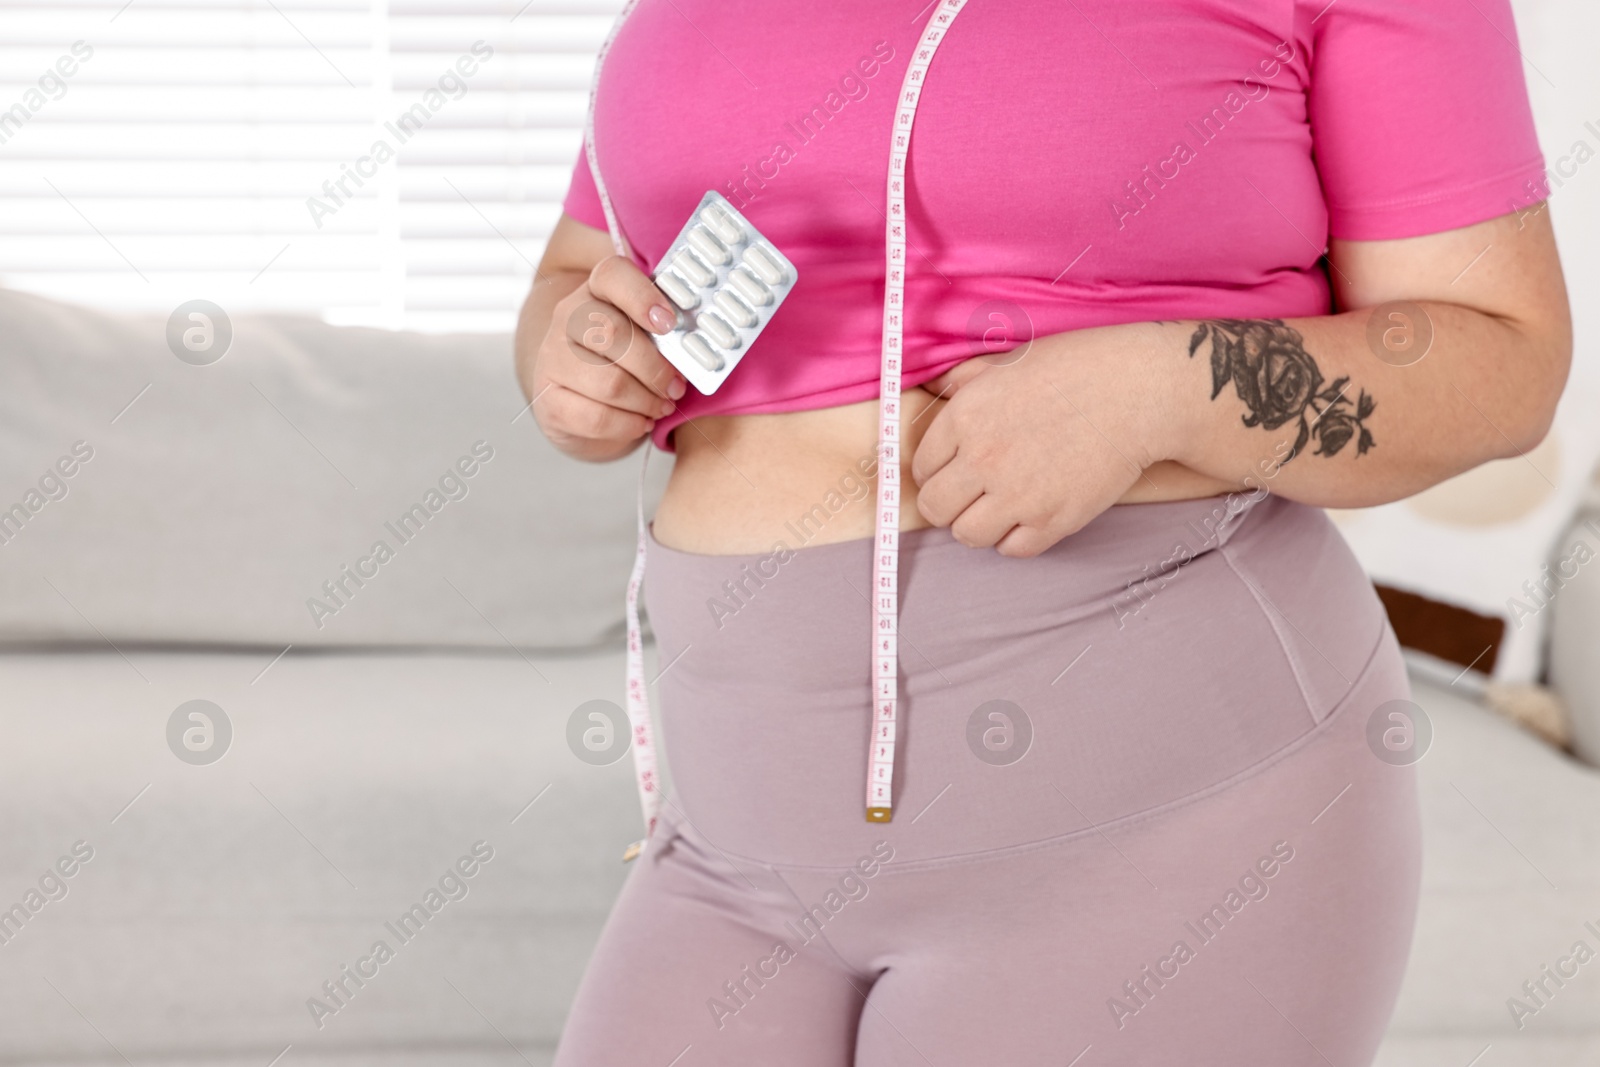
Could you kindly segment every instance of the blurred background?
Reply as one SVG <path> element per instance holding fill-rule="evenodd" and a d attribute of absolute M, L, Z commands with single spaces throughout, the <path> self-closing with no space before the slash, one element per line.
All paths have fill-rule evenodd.
<path fill-rule="evenodd" d="M 116 310 L 165 312 L 201 292 L 234 314 L 255 310 L 300 311 L 337 323 L 428 330 L 507 330 L 526 290 L 578 150 L 593 57 L 622 3 L 612 0 L 501 3 L 494 0 L 131 0 L 0 4 L 8 107 L 65 55 L 78 60 L 78 70 L 47 89 L 21 132 L 0 124 L 6 176 L 0 188 L 5 280 L 12 287 Z M 418 102 L 429 110 L 416 129 L 395 122 Z M 396 157 L 356 168 L 381 140 Z"/>
<path fill-rule="evenodd" d="M 0 1064 L 546 1064 L 639 830 L 621 712 L 623 592 L 633 552 L 635 461 L 594 468 L 563 460 L 540 437 L 512 378 L 510 331 L 577 158 L 593 57 L 621 3 L 614 0 L 0 0 Z M 1600 930 L 1600 563 L 1600 324 L 1595 320 L 1600 212 L 1600 11 L 1586 0 L 1517 0 L 1521 51 L 1554 193 L 1550 201 L 1575 309 L 1577 361 L 1553 434 L 1538 448 L 1386 507 L 1334 515 L 1377 583 L 1410 659 L 1421 720 L 1416 742 L 1427 834 L 1423 900 L 1407 983 L 1379 1063 L 1388 1067 L 1600 1064 Z M 655 462 L 649 492 L 658 494 L 671 462 Z"/>

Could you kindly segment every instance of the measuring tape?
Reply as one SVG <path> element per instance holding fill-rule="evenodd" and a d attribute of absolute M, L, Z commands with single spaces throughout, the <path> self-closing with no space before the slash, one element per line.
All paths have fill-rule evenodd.
<path fill-rule="evenodd" d="M 892 818 L 898 695 L 898 539 L 900 511 L 900 430 L 905 252 L 905 184 L 910 141 L 919 97 L 937 48 L 966 0 L 942 0 L 927 24 L 904 77 L 893 127 L 887 183 L 886 274 L 880 383 L 878 485 L 872 606 L 873 614 L 874 704 L 866 796 L 866 817 L 868 822 L 889 822 Z"/>
<path fill-rule="evenodd" d="M 647 540 L 644 512 L 644 490 L 651 445 L 647 438 L 636 491 L 637 538 L 635 559 L 626 592 L 626 705 L 637 788 L 645 825 L 645 838 L 626 847 L 623 862 L 631 861 L 641 852 L 657 823 L 661 801 L 657 758 L 648 694 L 644 677 L 642 630 L 639 621 L 638 604 L 645 568 Z M 586 157 L 616 254 L 633 262 L 632 250 L 620 226 L 600 172 L 594 141 L 595 102 L 603 63 L 620 29 L 639 0 L 630 0 L 619 15 L 597 55 L 594 77 L 590 92 L 584 132 Z"/>
<path fill-rule="evenodd" d="M 941 0 L 922 32 L 903 80 L 892 130 L 887 184 L 886 265 L 878 431 L 878 491 L 875 523 L 872 607 L 872 720 L 866 791 L 866 817 L 869 822 L 889 822 L 892 818 L 898 698 L 898 555 L 900 507 L 900 422 L 905 258 L 905 184 L 910 141 L 920 92 L 937 49 L 966 0 Z M 644 479 L 651 445 L 647 442 L 638 486 L 638 537 L 635 562 L 627 590 L 627 711 L 631 726 L 636 779 L 648 837 L 655 827 L 661 799 L 648 697 L 643 674 L 642 640 L 637 604 L 644 573 L 647 543 L 643 507 Z M 631 249 L 622 232 L 601 175 L 594 142 L 595 101 L 604 60 L 621 27 L 639 0 L 629 0 L 598 53 L 585 126 L 586 156 L 617 255 L 633 260 Z M 623 859 L 631 860 L 643 849 L 643 840 L 630 846 Z"/>

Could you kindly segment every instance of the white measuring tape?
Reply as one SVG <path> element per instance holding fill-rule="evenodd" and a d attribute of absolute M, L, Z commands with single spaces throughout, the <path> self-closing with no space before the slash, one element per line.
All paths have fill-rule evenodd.
<path fill-rule="evenodd" d="M 903 342 L 904 276 L 906 253 L 905 222 L 905 184 L 910 141 L 919 97 L 937 48 L 966 0 L 941 0 L 913 52 L 901 89 L 893 127 L 887 180 L 886 273 L 881 364 L 878 448 L 878 504 L 876 520 L 873 596 L 874 709 L 866 794 L 866 817 L 869 822 L 889 822 L 892 817 L 898 698 L 898 536 L 900 513 L 900 462 L 901 361 Z"/>
<path fill-rule="evenodd" d="M 901 88 L 892 130 L 887 184 L 886 265 L 878 434 L 878 483 L 872 604 L 873 709 L 866 795 L 866 819 L 871 822 L 888 822 L 892 817 L 898 698 L 898 539 L 900 512 L 900 422 L 905 258 L 905 184 L 910 141 L 920 92 L 938 46 L 967 0 L 941 0 L 914 49 Z M 648 697 L 643 672 L 642 642 L 637 603 L 644 572 L 647 542 L 643 508 L 644 477 L 651 445 L 647 442 L 638 489 L 638 538 L 635 562 L 627 590 L 627 712 L 630 720 L 636 777 L 648 837 L 655 827 L 661 800 Z M 616 253 L 632 260 L 631 249 L 622 232 L 601 175 L 594 142 L 595 100 L 604 60 L 620 28 L 639 0 L 629 0 L 598 54 L 585 127 L 586 156 Z M 631 845 L 624 859 L 632 859 L 642 849 L 643 841 Z"/>
<path fill-rule="evenodd" d="M 645 841 L 653 834 L 661 804 L 660 784 L 649 701 L 644 674 L 642 640 L 638 603 L 645 567 L 647 542 L 644 514 L 644 486 L 651 445 L 647 439 L 637 485 L 637 528 L 636 555 L 626 592 L 626 703 L 636 783 L 645 825 Z M 586 156 L 616 254 L 632 261 L 632 250 L 621 229 L 600 172 L 594 142 L 595 103 L 603 62 L 618 33 L 639 0 L 629 0 L 613 25 L 598 54 L 588 105 L 584 134 Z M 645 845 L 643 840 L 632 843 L 624 853 L 624 862 L 634 859 Z"/>

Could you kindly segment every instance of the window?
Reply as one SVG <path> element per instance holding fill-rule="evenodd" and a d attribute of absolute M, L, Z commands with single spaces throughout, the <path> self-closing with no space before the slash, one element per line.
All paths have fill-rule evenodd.
<path fill-rule="evenodd" d="M 577 152 L 594 56 L 622 2 L 615 0 L 0 0 L 0 284 L 95 306 L 163 313 L 190 299 L 207 298 L 230 310 L 293 310 L 320 314 L 331 321 L 428 330 L 509 330 L 559 206 Z"/>

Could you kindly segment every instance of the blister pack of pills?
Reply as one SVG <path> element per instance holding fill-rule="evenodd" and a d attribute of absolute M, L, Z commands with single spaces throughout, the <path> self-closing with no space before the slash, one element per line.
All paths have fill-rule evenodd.
<path fill-rule="evenodd" d="M 708 190 L 693 215 L 662 258 L 653 282 L 679 309 L 679 324 L 670 332 L 652 338 L 663 355 L 703 394 L 713 394 L 735 367 L 781 305 L 796 281 L 796 267 L 721 195 Z"/>

